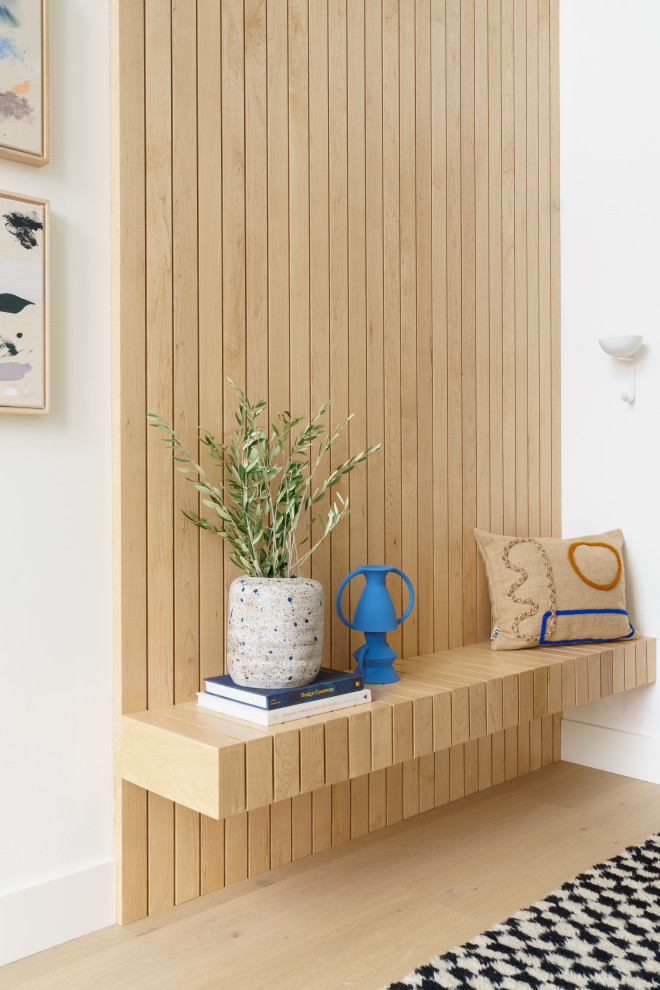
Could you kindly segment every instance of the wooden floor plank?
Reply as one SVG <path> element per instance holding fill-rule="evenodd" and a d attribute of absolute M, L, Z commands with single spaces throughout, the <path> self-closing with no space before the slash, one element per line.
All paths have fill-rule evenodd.
<path fill-rule="evenodd" d="M 285 987 L 289 990 L 322 990 L 346 982 L 357 990 L 366 990 L 392 982 L 437 953 L 463 941 L 547 893 L 592 864 L 617 853 L 655 831 L 660 813 L 660 786 L 569 764 L 561 763 L 362 837 L 315 857 L 292 863 L 270 875 L 268 885 L 255 878 L 119 930 L 116 926 L 0 968 L 0 990 L 128 990 L 138 985 L 146 990 L 185 985 L 186 990 L 209 990 L 217 985 L 219 971 L 227 985 Z M 332 939 L 333 953 L 327 953 L 328 939 Z"/>

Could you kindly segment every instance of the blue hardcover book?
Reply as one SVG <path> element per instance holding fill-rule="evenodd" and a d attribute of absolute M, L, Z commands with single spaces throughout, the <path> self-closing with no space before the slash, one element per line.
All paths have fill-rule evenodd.
<path fill-rule="evenodd" d="M 363 678 L 350 671 L 339 671 L 322 667 L 317 677 L 311 684 L 295 688 L 272 689 L 268 688 L 253 688 L 235 684 L 229 675 L 216 676 L 205 679 L 205 689 L 209 693 L 268 710 L 280 709 L 316 700 L 320 700 L 343 694 L 361 691 L 364 687 Z"/>

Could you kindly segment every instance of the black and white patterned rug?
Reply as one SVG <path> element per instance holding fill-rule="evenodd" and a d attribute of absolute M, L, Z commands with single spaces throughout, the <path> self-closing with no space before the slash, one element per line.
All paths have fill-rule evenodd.
<path fill-rule="evenodd" d="M 542 900 L 461 946 L 433 959 L 402 980 L 391 985 L 387 990 L 500 990 L 559 988 L 563 990 L 606 988 L 613 990 L 647 990 L 660 987 L 660 835 L 654 835 L 644 842 L 578 876 Z"/>

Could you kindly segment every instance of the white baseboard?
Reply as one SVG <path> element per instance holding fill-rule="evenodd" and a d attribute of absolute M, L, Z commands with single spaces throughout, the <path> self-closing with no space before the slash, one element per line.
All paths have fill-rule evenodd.
<path fill-rule="evenodd" d="M 115 883 L 116 863 L 114 857 L 88 868 L 35 885 L 0 895 L 0 966 L 4 964 L 110 925 L 116 921 L 116 898 Z"/>
<path fill-rule="evenodd" d="M 567 761 L 649 782 L 660 784 L 660 739 L 595 725 L 564 718 L 562 722 L 562 759 Z"/>

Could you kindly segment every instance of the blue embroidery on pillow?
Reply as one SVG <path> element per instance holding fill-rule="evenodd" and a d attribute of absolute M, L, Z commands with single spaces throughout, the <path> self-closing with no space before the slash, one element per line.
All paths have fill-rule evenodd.
<path fill-rule="evenodd" d="M 553 613 L 548 610 L 543 616 L 539 644 L 558 645 L 571 645 L 581 643 L 594 643 L 607 642 L 612 641 L 607 639 L 580 639 L 560 641 L 550 640 L 545 640 L 546 627 L 547 621 Z M 557 616 L 564 615 L 576 615 L 599 614 L 603 613 L 628 615 L 627 611 L 620 609 L 578 609 L 574 610 L 555 611 Z M 628 634 L 616 639 L 625 639 L 630 638 L 635 634 L 635 630 L 628 619 L 631 631 Z"/>

